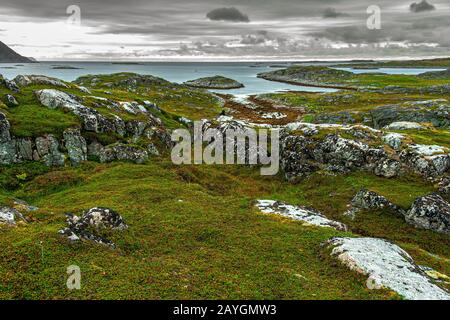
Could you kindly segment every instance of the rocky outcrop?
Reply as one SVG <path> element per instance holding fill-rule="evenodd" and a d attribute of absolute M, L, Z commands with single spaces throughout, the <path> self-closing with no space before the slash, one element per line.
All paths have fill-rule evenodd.
<path fill-rule="evenodd" d="M 111 145 L 105 147 L 100 150 L 99 157 L 101 162 L 110 162 L 118 160 L 119 161 L 129 161 L 140 164 L 145 163 L 148 159 L 148 152 L 140 147 L 136 146 L 118 143 Z"/>
<path fill-rule="evenodd" d="M 388 126 L 387 128 L 392 130 L 421 129 L 417 123 L 430 123 L 435 127 L 446 128 L 450 128 L 450 103 L 444 99 L 439 99 L 435 100 L 414 101 L 393 105 L 380 106 L 370 111 L 370 115 L 372 119 L 374 128 L 382 128 Z M 417 124 L 407 124 L 409 123 L 415 123 Z M 395 125 L 392 123 L 398 123 Z"/>
<path fill-rule="evenodd" d="M 433 283 L 431 279 L 416 265 L 410 255 L 399 247 L 383 239 L 369 238 L 332 238 L 327 242 L 327 246 L 332 248 L 331 255 L 339 260 L 340 262 L 351 270 L 364 275 L 368 277 L 367 282 L 368 289 L 376 289 L 387 288 L 392 290 L 409 300 L 450 300 L 450 295 Z"/>
<path fill-rule="evenodd" d="M 407 222 L 419 228 L 427 229 L 450 235 L 450 203 L 437 194 L 432 194 L 418 198 L 415 200 L 412 206 L 405 215 L 405 218 Z"/>
<path fill-rule="evenodd" d="M 36 160 L 40 160 L 44 162 L 48 166 L 63 166 L 65 161 L 65 157 L 63 153 L 59 149 L 59 143 L 57 139 L 52 135 L 44 135 L 46 136 L 36 138 L 36 149 L 33 158 Z"/>
<path fill-rule="evenodd" d="M 86 240 L 109 246 L 115 249 L 115 244 L 104 236 L 103 232 L 108 230 L 119 231 L 127 230 L 128 226 L 120 214 L 113 210 L 108 208 L 94 207 L 83 213 L 81 217 L 68 213 L 66 222 L 68 227 L 59 231 L 60 234 L 68 238 L 70 241 L 75 242 L 82 240 Z"/>
<path fill-rule="evenodd" d="M 68 152 L 68 155 L 72 165 L 77 165 L 81 162 L 87 160 L 87 144 L 85 139 L 81 135 L 80 129 L 66 129 L 63 134 L 65 146 Z"/>
<path fill-rule="evenodd" d="M 85 106 L 76 100 L 76 97 L 55 89 L 45 89 L 34 92 L 40 103 L 45 106 L 52 109 L 61 109 L 79 116 L 83 122 L 85 130 L 100 133 L 105 133 L 112 132 L 120 134 L 124 134 L 123 128 L 125 127 L 125 122 L 117 116 L 112 116 L 112 118 L 107 118 L 96 110 Z"/>
<path fill-rule="evenodd" d="M 6 142 L 10 140 L 11 139 L 10 130 L 10 124 L 5 114 L 0 112 L 0 143 Z"/>
<path fill-rule="evenodd" d="M 403 163 L 411 169 L 427 178 L 435 179 L 446 173 L 450 168 L 450 154 L 440 153 L 446 150 L 439 146 L 412 145 L 402 151 L 399 155 L 401 162 Z"/>
<path fill-rule="evenodd" d="M 322 227 L 327 227 L 342 231 L 346 231 L 347 229 L 346 225 L 340 222 L 334 221 L 327 218 L 325 216 L 315 209 L 301 206 L 294 206 L 286 204 L 281 202 L 270 200 L 257 200 L 256 207 L 262 212 L 268 214 L 275 214 L 280 215 L 287 218 L 304 222 L 305 224 L 317 226 Z"/>
<path fill-rule="evenodd" d="M 45 76 L 41 75 L 18 75 L 17 77 L 12 80 L 20 87 L 23 87 L 31 85 L 49 85 L 64 88 L 69 88 L 69 86 L 60 80 L 58 79 Z"/>
<path fill-rule="evenodd" d="M 195 80 L 191 80 L 184 83 L 186 85 L 191 87 L 211 89 L 235 89 L 244 87 L 244 85 L 235 80 L 221 76 L 210 77 L 200 78 Z"/>
<path fill-rule="evenodd" d="M 399 162 L 394 159 L 390 159 L 383 149 L 372 148 L 363 142 L 343 138 L 335 134 L 330 134 L 321 139 L 300 135 L 293 135 L 289 134 L 281 138 L 280 156 L 281 166 L 287 179 L 292 181 L 304 177 L 321 168 L 325 169 L 331 172 L 342 173 L 358 170 L 368 170 L 378 175 L 386 177 L 394 177 L 399 174 L 401 167 Z"/>
<path fill-rule="evenodd" d="M 139 87 L 164 86 L 168 87 L 173 86 L 179 86 L 176 84 L 174 84 L 166 80 L 150 75 L 143 75 L 132 73 L 117 73 L 110 75 L 92 75 L 84 76 L 80 77 L 74 81 L 74 83 L 91 88 L 97 88 L 101 87 L 106 88 L 117 88 L 124 89 L 131 92 L 135 92 Z"/>
<path fill-rule="evenodd" d="M 404 214 L 405 211 L 382 196 L 372 191 L 365 189 L 361 189 L 354 197 L 351 201 L 350 208 L 343 214 L 353 219 L 357 213 L 364 210 L 383 209 L 388 209 L 397 214 Z"/>

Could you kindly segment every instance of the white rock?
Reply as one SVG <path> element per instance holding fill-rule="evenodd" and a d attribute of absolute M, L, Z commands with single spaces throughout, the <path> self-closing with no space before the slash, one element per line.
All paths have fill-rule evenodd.
<path fill-rule="evenodd" d="M 405 298 L 411 300 L 450 300 L 450 295 L 442 289 L 435 285 L 431 281 L 420 269 L 406 252 L 399 247 L 383 239 L 369 238 L 333 238 L 328 243 L 333 247 L 331 255 L 336 257 L 345 265 L 352 270 L 365 275 L 370 279 L 370 286 L 373 288 L 385 287 L 397 292 Z"/>
<path fill-rule="evenodd" d="M 391 130 L 421 130 L 425 128 L 420 124 L 416 122 L 411 122 L 401 121 L 399 122 L 394 122 L 385 127 L 384 128 L 384 129 Z"/>
<path fill-rule="evenodd" d="M 413 145 L 410 145 L 409 148 L 411 148 L 416 153 L 421 156 L 432 156 L 438 154 L 442 154 L 446 152 L 446 150 L 444 147 L 437 145 L 424 145 L 417 144 Z"/>
<path fill-rule="evenodd" d="M 268 113 L 263 113 L 261 116 L 261 118 L 266 119 L 282 119 L 287 117 L 287 115 L 279 112 L 270 112 Z"/>
<path fill-rule="evenodd" d="M 405 136 L 401 134 L 397 133 L 388 133 L 382 137 L 382 139 L 385 143 L 391 147 L 396 150 L 400 149 L 403 139 L 404 141 Z"/>
<path fill-rule="evenodd" d="M 347 226 L 342 223 L 328 219 L 319 212 L 309 208 L 297 206 L 289 205 L 279 202 L 271 200 L 258 200 L 256 205 L 263 213 L 270 214 L 275 214 L 280 215 L 285 217 L 304 222 L 307 224 L 323 227 L 328 227 L 343 231 L 347 230 Z"/>

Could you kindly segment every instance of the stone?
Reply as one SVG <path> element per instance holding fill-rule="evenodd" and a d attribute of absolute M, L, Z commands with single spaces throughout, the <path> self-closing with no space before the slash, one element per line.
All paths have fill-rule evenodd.
<path fill-rule="evenodd" d="M 382 138 L 383 142 L 384 142 L 388 145 L 395 150 L 399 150 L 405 137 L 404 135 L 397 133 L 386 133 Z"/>
<path fill-rule="evenodd" d="M 15 225 L 16 224 L 16 220 L 17 218 L 21 219 L 25 221 L 22 214 L 17 210 L 16 209 L 4 206 L 0 206 L 0 223 L 5 224 L 11 225 Z"/>
<path fill-rule="evenodd" d="M 435 154 L 436 152 L 440 152 L 445 149 L 438 148 L 431 146 L 413 146 L 409 146 L 399 154 L 400 161 L 404 164 L 411 170 L 416 172 L 422 175 L 427 178 L 432 178 L 434 179 L 439 177 L 446 173 L 450 168 L 450 154 Z"/>
<path fill-rule="evenodd" d="M 121 161 L 129 161 L 140 164 L 145 163 L 148 159 L 148 152 L 140 147 L 118 143 L 111 145 L 107 146 L 101 149 L 99 156 L 101 162 L 111 162 L 116 160 Z"/>
<path fill-rule="evenodd" d="M 147 151 L 149 155 L 154 156 L 159 156 L 160 154 L 156 146 L 152 143 L 150 143 L 147 147 Z"/>
<path fill-rule="evenodd" d="M 66 222 L 68 227 L 61 230 L 58 233 L 66 237 L 73 242 L 82 240 L 82 239 L 91 241 L 115 248 L 115 244 L 110 240 L 104 237 L 102 234 L 104 230 L 122 231 L 126 230 L 128 227 L 121 215 L 112 209 L 100 207 L 94 207 L 84 212 L 81 217 L 79 217 L 70 213 L 66 214 L 67 217 Z"/>
<path fill-rule="evenodd" d="M 103 149 L 103 145 L 96 141 L 94 141 L 88 145 L 87 148 L 87 155 L 90 156 L 96 157 L 100 157 L 101 150 Z"/>
<path fill-rule="evenodd" d="M 87 160 L 87 144 L 85 139 L 81 135 L 80 129 L 66 129 L 63 133 L 64 140 L 65 146 L 68 152 L 68 155 L 72 165 L 76 166 L 80 164 L 80 162 Z"/>
<path fill-rule="evenodd" d="M 408 253 L 396 245 L 382 239 L 372 238 L 332 238 L 325 244 L 331 248 L 331 256 L 337 258 L 340 262 L 351 270 L 368 277 L 367 285 L 370 289 L 385 288 L 391 289 L 399 294 L 404 298 L 410 300 L 450 300 L 450 296 L 447 292 L 435 285 L 432 281 L 414 262 Z"/>
<path fill-rule="evenodd" d="M 4 97 L 5 104 L 9 107 L 15 107 L 19 105 L 18 101 L 16 99 L 13 95 L 9 94 L 6 94 Z"/>
<path fill-rule="evenodd" d="M 440 180 L 438 185 L 439 191 L 442 194 L 448 196 L 450 196 L 450 176 L 445 176 L 447 177 L 444 177 Z"/>
<path fill-rule="evenodd" d="M 363 188 L 357 193 L 351 201 L 350 209 L 343 214 L 353 218 L 354 218 L 357 212 L 364 210 L 388 209 L 397 214 L 404 215 L 405 211 L 396 205 L 391 202 L 386 198 L 372 191 Z"/>
<path fill-rule="evenodd" d="M 342 231 L 347 231 L 347 226 L 343 223 L 331 220 L 325 217 L 325 216 L 315 209 L 302 206 L 295 206 L 286 204 L 281 202 L 270 200 L 257 200 L 256 207 L 262 212 L 268 214 L 275 214 L 280 215 L 287 218 L 304 222 L 305 224 L 317 226 L 322 227 L 327 227 Z"/>
<path fill-rule="evenodd" d="M 392 159 L 387 159 L 387 158 L 383 160 L 379 162 L 378 162 L 374 169 L 374 171 L 375 175 L 380 176 L 387 178 L 392 178 L 398 176 L 401 169 L 401 164 L 399 161 Z"/>
<path fill-rule="evenodd" d="M 45 76 L 41 75 L 18 75 L 13 81 L 20 87 L 22 87 L 32 85 L 48 85 L 60 87 L 65 88 L 69 88 L 69 86 L 60 80 L 58 79 Z"/>
<path fill-rule="evenodd" d="M 35 145 L 36 143 L 36 151 L 38 158 L 42 160 L 48 167 L 55 166 L 64 166 L 65 158 L 64 154 L 59 151 L 59 143 L 56 138 L 52 135 L 44 135 L 46 136 L 36 138 Z"/>
<path fill-rule="evenodd" d="M 10 129 L 10 124 L 5 114 L 1 112 L 0 113 L 0 143 L 9 141 L 11 140 Z"/>
<path fill-rule="evenodd" d="M 434 193 L 416 199 L 410 209 L 406 212 L 405 217 L 407 222 L 419 228 L 427 229 L 450 235 L 450 203 L 442 198 L 438 193 Z"/>
<path fill-rule="evenodd" d="M 425 129 L 421 124 L 414 122 L 400 121 L 398 122 L 394 122 L 384 127 L 384 129 L 389 130 L 421 130 Z"/>

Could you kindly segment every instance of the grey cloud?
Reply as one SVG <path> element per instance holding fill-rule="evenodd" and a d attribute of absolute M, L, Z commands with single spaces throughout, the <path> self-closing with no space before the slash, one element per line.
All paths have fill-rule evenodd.
<path fill-rule="evenodd" d="M 417 13 L 419 12 L 430 11 L 435 10 L 435 6 L 431 4 L 429 4 L 426 0 L 422 0 L 422 2 L 412 3 L 410 6 L 410 11 Z"/>
<path fill-rule="evenodd" d="M 211 20 L 218 21 L 244 22 L 250 22 L 249 17 L 234 7 L 231 7 L 227 8 L 218 8 L 208 12 L 206 16 Z"/>
<path fill-rule="evenodd" d="M 335 18 L 349 16 L 349 15 L 345 13 L 339 12 L 334 8 L 327 8 L 323 11 L 322 16 L 325 18 Z"/>

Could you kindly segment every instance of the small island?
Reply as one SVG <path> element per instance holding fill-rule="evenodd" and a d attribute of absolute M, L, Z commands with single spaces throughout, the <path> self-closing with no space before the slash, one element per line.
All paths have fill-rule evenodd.
<path fill-rule="evenodd" d="M 187 81 L 184 84 L 190 87 L 210 89 L 234 89 L 243 88 L 244 85 L 235 80 L 221 76 L 216 75 L 218 76 L 200 78 L 198 79 Z"/>

